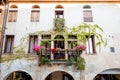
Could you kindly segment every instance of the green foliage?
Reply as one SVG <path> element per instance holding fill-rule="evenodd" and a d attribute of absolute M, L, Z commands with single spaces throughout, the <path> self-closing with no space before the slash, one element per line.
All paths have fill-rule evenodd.
<path fill-rule="evenodd" d="M 25 52 L 24 48 L 21 48 L 15 51 L 17 54 L 22 54 L 20 53 L 25 54 Z"/>
<path fill-rule="evenodd" d="M 84 58 L 80 57 L 77 57 L 76 66 L 78 70 L 85 70 L 85 63 Z"/>
<path fill-rule="evenodd" d="M 67 65 L 70 66 L 72 66 L 73 65 L 75 61 L 74 57 L 71 56 L 67 61 Z"/>
<path fill-rule="evenodd" d="M 21 54 L 23 53 L 19 54 L 12 54 L 4 56 L 1 57 L 0 63 L 8 61 L 13 61 L 13 60 L 25 58 L 30 60 L 31 59 L 32 60 L 37 58 L 35 56 L 31 56 L 27 54 Z"/>
<path fill-rule="evenodd" d="M 46 40 L 44 41 L 43 42 L 42 40 L 41 45 L 46 47 L 50 47 L 51 44 L 50 41 Z"/>
<path fill-rule="evenodd" d="M 82 24 L 80 24 L 80 25 L 76 27 L 70 28 L 70 31 L 72 34 L 76 34 L 78 39 L 85 44 L 87 39 L 86 40 L 86 35 L 89 39 L 92 35 L 94 35 L 98 42 L 96 42 L 96 46 L 97 44 L 100 48 L 101 44 L 104 44 L 105 47 L 107 45 L 107 41 L 103 39 L 103 35 L 102 37 L 103 32 L 104 32 L 102 28 L 96 24 L 94 25 L 92 25 L 84 23 Z"/>
<path fill-rule="evenodd" d="M 41 65 L 50 64 L 51 61 L 48 57 L 44 56 L 46 57 L 42 57 L 41 61 Z"/>
<path fill-rule="evenodd" d="M 65 20 L 64 18 L 56 18 L 54 19 L 56 30 L 58 31 L 62 31 L 63 29 L 64 24 Z"/>

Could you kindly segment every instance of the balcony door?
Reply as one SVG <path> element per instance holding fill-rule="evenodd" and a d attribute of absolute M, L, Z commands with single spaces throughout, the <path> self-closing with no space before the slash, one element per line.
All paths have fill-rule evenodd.
<path fill-rule="evenodd" d="M 59 35 L 55 36 L 54 40 L 55 39 L 54 43 L 54 47 L 57 48 L 59 48 L 64 49 L 65 45 L 64 44 L 64 37 L 62 35 Z"/>

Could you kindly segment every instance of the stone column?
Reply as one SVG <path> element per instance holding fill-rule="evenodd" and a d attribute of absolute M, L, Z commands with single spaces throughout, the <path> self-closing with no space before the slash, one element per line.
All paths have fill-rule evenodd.
<path fill-rule="evenodd" d="M 50 56 L 51 60 L 54 60 L 54 55 L 55 54 L 51 53 L 51 58 Z M 51 41 L 51 48 L 54 48 L 54 41 Z"/>
<path fill-rule="evenodd" d="M 85 80 L 85 71 L 84 70 L 80 70 L 80 80 Z"/>
<path fill-rule="evenodd" d="M 64 43 L 65 43 L 65 49 L 68 49 L 68 43 L 66 39 Z M 65 57 L 66 61 L 68 59 L 68 55 L 66 50 L 65 52 Z"/>

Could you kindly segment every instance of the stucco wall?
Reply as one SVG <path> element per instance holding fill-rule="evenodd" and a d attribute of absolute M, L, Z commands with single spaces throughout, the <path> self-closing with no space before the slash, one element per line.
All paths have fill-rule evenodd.
<path fill-rule="evenodd" d="M 89 24 L 97 24 L 103 28 L 105 32 L 106 33 L 102 35 L 106 38 L 107 38 L 108 44 L 106 47 L 101 46 L 101 51 L 99 51 L 99 47 L 96 47 L 97 51 L 97 54 L 92 55 L 82 54 L 82 57 L 84 57 L 86 62 L 85 79 L 86 80 L 91 80 L 99 73 L 107 69 L 115 68 L 119 68 L 120 66 L 120 62 L 119 64 L 120 58 L 119 59 L 120 53 L 119 55 L 120 47 L 119 49 L 120 42 L 119 44 L 120 37 L 120 33 L 119 29 L 120 23 L 120 4 L 90 4 L 93 15 L 93 22 Z M 48 4 L 50 3 L 44 4 L 42 3 L 37 5 L 40 5 L 40 22 L 34 23 L 30 22 L 31 10 L 31 8 L 33 4 L 19 4 L 21 3 L 15 5 L 19 6 L 18 7 L 18 15 L 17 22 L 7 22 L 7 28 L 5 33 L 6 35 L 13 34 L 15 35 L 15 39 L 14 46 L 16 46 L 20 44 L 20 38 L 24 36 L 25 34 L 29 34 L 31 32 L 42 30 L 49 30 L 53 28 L 54 27 L 53 20 L 55 16 L 54 12 L 55 10 L 55 6 L 58 4 Z M 46 76 L 55 71 L 63 71 L 67 72 L 73 76 L 75 80 L 79 80 L 80 78 L 80 71 L 74 70 L 73 66 L 70 70 L 69 68 L 62 65 L 55 65 L 51 67 L 45 66 L 41 67 L 37 67 L 37 62 L 35 62 L 21 60 L 20 63 L 18 59 L 11 64 L 9 70 L 7 66 L 8 63 L 7 62 L 0 64 L 2 65 L 1 68 L 2 72 L 1 73 L 1 80 L 5 77 L 10 73 L 17 70 L 22 70 L 27 72 L 32 76 L 34 80 L 44 80 Z M 65 26 L 70 27 L 77 26 L 81 23 L 83 22 L 83 5 L 87 5 L 85 4 L 67 4 L 61 3 L 63 4 L 60 4 L 64 6 L 64 10 Z M 110 47 L 115 47 L 115 53 L 111 53 L 110 51 Z M 28 47 L 28 46 L 26 43 L 26 51 L 27 53 Z M 33 63 L 32 67 L 30 67 L 28 66 L 32 64 Z M 10 3 L 10 5 L 14 4 L 16 3 Z M 25 66 L 21 66 L 21 62 L 23 65 Z"/>

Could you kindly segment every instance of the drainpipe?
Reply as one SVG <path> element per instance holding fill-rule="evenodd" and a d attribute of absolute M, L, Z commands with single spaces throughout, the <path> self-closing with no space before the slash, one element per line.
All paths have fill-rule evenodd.
<path fill-rule="evenodd" d="M 3 46 L 5 35 L 6 24 L 7 20 L 8 10 L 9 5 L 7 0 L 6 1 L 5 5 L 4 3 L 5 9 L 4 15 L 3 26 L 1 35 L 1 39 L 0 52 L 0 58 L 1 56 L 3 51 L 1 50 L 3 50 Z M 7 5 L 7 6 L 6 7 L 6 5 Z"/>

